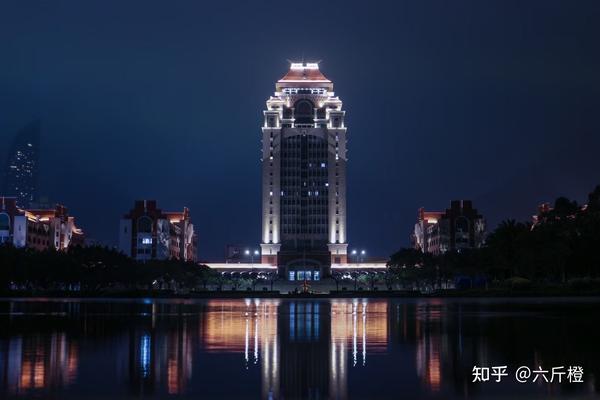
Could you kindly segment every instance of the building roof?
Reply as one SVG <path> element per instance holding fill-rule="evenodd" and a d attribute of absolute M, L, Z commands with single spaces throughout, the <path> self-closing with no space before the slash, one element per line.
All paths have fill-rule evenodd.
<path fill-rule="evenodd" d="M 440 211 L 427 211 L 423 208 L 419 208 L 418 213 L 418 220 L 420 221 L 424 221 L 428 223 L 435 223 L 440 219 L 442 218 L 445 213 Z"/>
<path fill-rule="evenodd" d="M 278 90 L 285 87 L 325 87 L 331 89 L 333 88 L 332 82 L 327 78 L 323 74 L 319 69 L 318 63 L 301 63 L 291 62 L 289 71 L 278 81 L 276 86 Z"/>

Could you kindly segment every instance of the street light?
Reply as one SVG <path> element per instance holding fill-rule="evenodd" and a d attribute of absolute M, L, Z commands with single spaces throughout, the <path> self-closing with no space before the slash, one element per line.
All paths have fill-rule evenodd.
<path fill-rule="evenodd" d="M 360 260 L 360 262 L 364 262 L 364 257 L 366 254 L 366 250 L 362 249 L 364 250 L 361 250 L 360 255 L 361 255 Z"/>
<path fill-rule="evenodd" d="M 357 260 L 356 257 L 357 251 L 358 250 L 354 249 L 351 251 L 351 255 L 354 256 L 354 261 L 356 264 Z"/>
<path fill-rule="evenodd" d="M 255 249 L 255 250 L 251 252 L 249 249 L 246 249 L 244 253 L 246 256 L 250 256 L 251 258 L 251 267 L 253 270 L 254 266 L 254 256 L 259 256 L 260 254 L 259 250 Z"/>

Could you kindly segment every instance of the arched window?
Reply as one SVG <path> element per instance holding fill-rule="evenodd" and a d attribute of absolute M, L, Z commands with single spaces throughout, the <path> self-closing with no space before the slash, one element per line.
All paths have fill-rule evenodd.
<path fill-rule="evenodd" d="M 152 219 L 146 216 L 142 216 L 144 217 L 140 217 L 137 221 L 137 227 L 138 233 L 152 233 L 152 223 L 153 225 Z"/>
<path fill-rule="evenodd" d="M 456 232 L 459 233 L 463 233 L 467 234 L 469 231 L 469 222 L 467 218 L 462 216 L 456 219 L 455 224 Z"/>
<path fill-rule="evenodd" d="M 5 213 L 0 213 L 0 230 L 10 230 L 10 217 Z"/>
<path fill-rule="evenodd" d="M 296 102 L 294 106 L 295 110 L 295 124 L 310 124 L 314 122 L 314 106 L 309 100 L 303 99 Z"/>

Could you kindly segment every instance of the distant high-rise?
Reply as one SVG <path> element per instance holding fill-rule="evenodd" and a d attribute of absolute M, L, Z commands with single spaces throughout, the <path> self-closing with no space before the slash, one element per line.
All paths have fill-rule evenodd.
<path fill-rule="evenodd" d="M 36 199 L 37 191 L 38 172 L 41 124 L 39 120 L 36 120 L 26 126 L 18 132 L 9 150 L 3 181 L 2 195 L 16 197 L 18 206 L 24 208 L 30 207 L 32 202 Z"/>
<path fill-rule="evenodd" d="M 277 82 L 275 93 L 267 101 L 262 130 L 262 244 L 262 262 L 278 266 L 280 275 L 289 280 L 317 280 L 330 274 L 331 264 L 345 264 L 347 259 L 346 214 L 346 129 L 341 100 L 333 93 L 333 83 L 322 74 L 317 63 L 292 63 L 286 75 Z"/>

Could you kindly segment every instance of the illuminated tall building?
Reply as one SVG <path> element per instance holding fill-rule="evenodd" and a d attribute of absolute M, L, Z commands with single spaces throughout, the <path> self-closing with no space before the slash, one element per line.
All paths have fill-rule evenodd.
<path fill-rule="evenodd" d="M 3 185 L 1 194 L 5 196 L 12 196 L 16 197 L 18 206 L 26 208 L 30 207 L 32 202 L 36 199 L 37 189 L 40 137 L 41 127 L 40 121 L 36 120 L 26 126 L 18 132 L 10 148 L 4 173 Z"/>
<path fill-rule="evenodd" d="M 346 214 L 346 130 L 341 100 L 334 95 L 332 82 L 320 72 L 318 63 L 292 63 L 286 75 L 277 82 L 275 93 L 267 100 L 262 131 L 262 262 L 278 266 L 280 275 L 290 280 L 317 280 L 330 274 L 331 264 L 345 264 L 347 259 Z"/>

